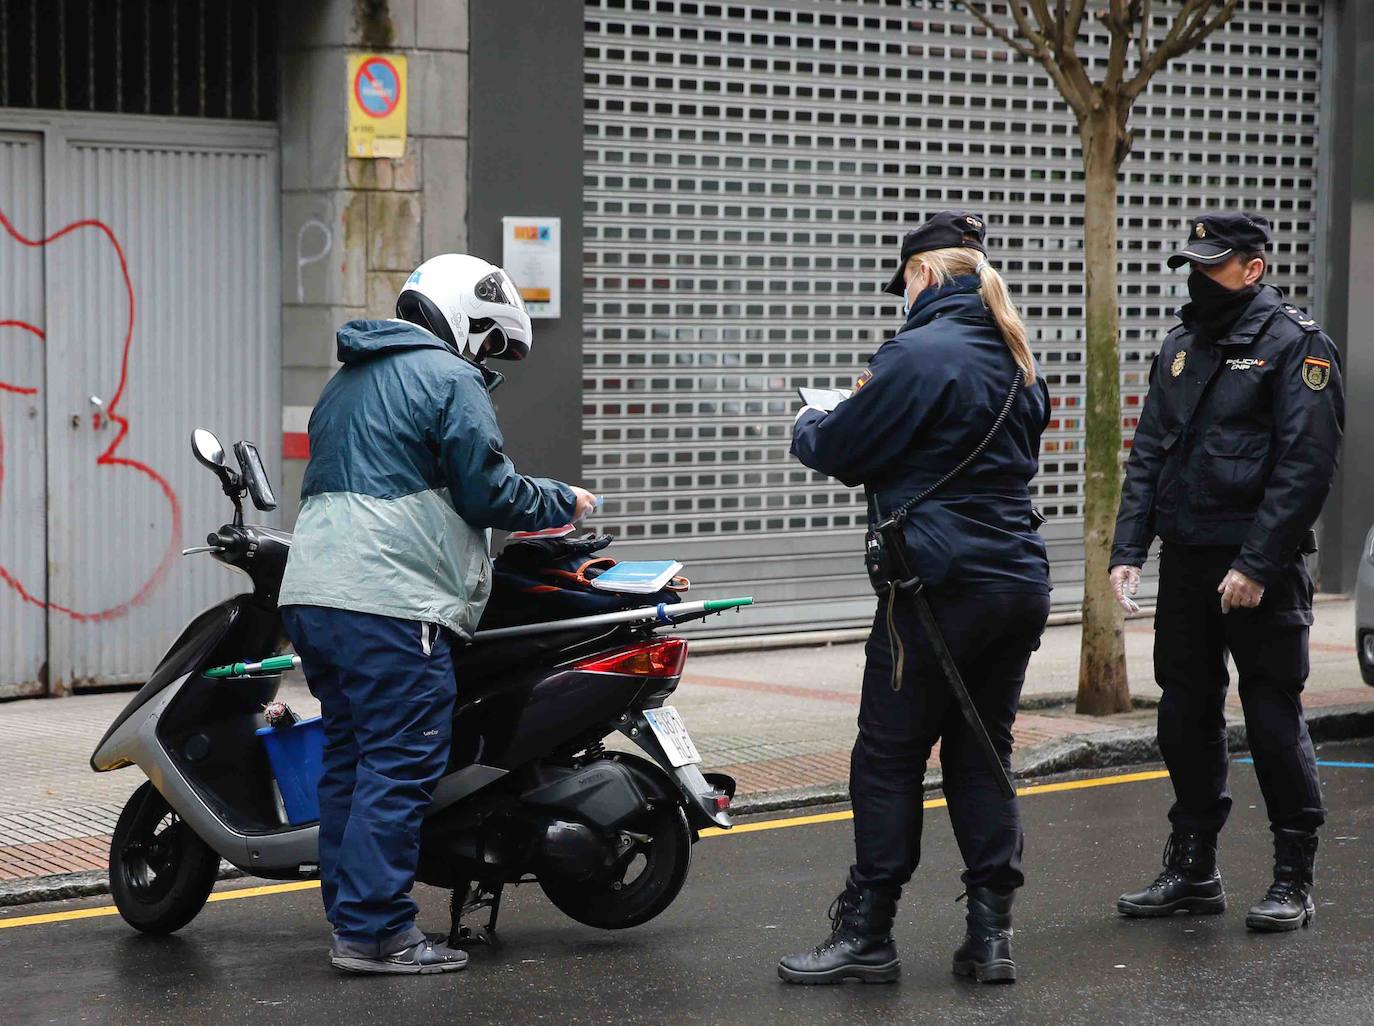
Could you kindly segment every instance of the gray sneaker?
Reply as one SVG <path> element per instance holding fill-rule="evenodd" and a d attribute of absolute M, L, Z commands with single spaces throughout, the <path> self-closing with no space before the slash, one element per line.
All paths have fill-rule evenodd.
<path fill-rule="evenodd" d="M 336 938 L 330 952 L 330 963 L 341 971 L 358 974 L 432 974 L 459 971 L 466 967 L 469 957 L 464 951 L 451 948 L 433 937 L 424 938 L 386 954 Z"/>

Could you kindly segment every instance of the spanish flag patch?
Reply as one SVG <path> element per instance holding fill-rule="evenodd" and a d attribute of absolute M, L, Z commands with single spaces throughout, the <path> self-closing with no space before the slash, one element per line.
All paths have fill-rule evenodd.
<path fill-rule="evenodd" d="M 1302 380 L 1312 391 L 1319 391 L 1325 388 L 1329 382 L 1331 373 L 1331 362 L 1311 355 L 1304 359 L 1301 369 Z"/>
<path fill-rule="evenodd" d="M 853 390 L 856 392 L 862 389 L 873 377 L 873 372 L 869 369 L 865 369 L 854 382 Z"/>

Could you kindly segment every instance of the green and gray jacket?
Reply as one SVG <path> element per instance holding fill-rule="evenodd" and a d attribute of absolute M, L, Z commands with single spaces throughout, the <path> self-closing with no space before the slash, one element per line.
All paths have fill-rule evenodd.
<path fill-rule="evenodd" d="M 491 591 L 491 574 L 486 529 L 535 530 L 571 522 L 576 497 L 566 484 L 519 475 L 506 455 L 482 372 L 424 329 L 403 321 L 352 321 L 337 331 L 337 353 L 343 366 L 324 389 L 309 419 L 310 457 L 302 488 L 302 502 L 278 605 L 315 605 L 438 623 L 470 639 Z"/>

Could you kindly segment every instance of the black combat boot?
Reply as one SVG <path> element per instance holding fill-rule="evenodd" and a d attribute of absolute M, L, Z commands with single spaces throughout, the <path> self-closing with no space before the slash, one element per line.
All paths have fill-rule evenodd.
<path fill-rule="evenodd" d="M 967 928 L 965 939 L 954 954 L 953 971 L 956 975 L 974 977 L 979 983 L 1015 983 L 1016 967 L 1011 955 L 1012 918 L 1011 913 L 1014 891 L 999 892 L 983 887 L 970 887 L 967 894 L 968 902 L 966 918 Z"/>
<path fill-rule="evenodd" d="M 1178 911 L 1200 914 L 1218 914 L 1225 911 L 1226 901 L 1221 877 L 1216 864 L 1216 834 L 1175 831 L 1167 842 L 1163 858 L 1163 870 L 1146 890 L 1120 895 L 1117 908 L 1121 915 L 1134 918 L 1169 916 Z"/>
<path fill-rule="evenodd" d="M 851 879 L 829 909 L 832 930 L 828 939 L 811 951 L 782 959 L 778 968 L 779 977 L 790 984 L 837 984 L 849 979 L 870 983 L 894 982 L 900 975 L 900 962 L 891 933 L 900 888 L 858 888 Z"/>
<path fill-rule="evenodd" d="M 1314 865 L 1318 839 L 1314 832 L 1281 829 L 1275 831 L 1275 856 L 1274 879 L 1264 899 L 1250 909 L 1245 924 L 1252 930 L 1268 932 L 1286 932 L 1310 925 L 1315 915 L 1315 907 L 1311 894 L 1314 877 Z"/>

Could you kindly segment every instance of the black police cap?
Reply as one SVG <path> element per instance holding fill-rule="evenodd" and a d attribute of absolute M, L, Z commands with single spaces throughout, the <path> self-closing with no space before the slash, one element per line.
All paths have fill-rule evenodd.
<path fill-rule="evenodd" d="M 1201 213 L 1189 222 L 1186 238 L 1182 247 L 1168 258 L 1167 263 L 1170 268 L 1177 268 L 1188 262 L 1210 265 L 1220 264 L 1238 253 L 1262 252 L 1273 240 L 1268 220 L 1262 216 L 1235 211 Z"/>
<path fill-rule="evenodd" d="M 903 238 L 900 261 L 894 274 L 884 291 L 899 296 L 905 292 L 904 269 L 911 256 L 918 253 L 941 249 L 967 247 L 985 254 L 986 225 L 981 216 L 963 210 L 946 210 L 935 214 L 923 224 L 909 232 Z"/>

